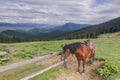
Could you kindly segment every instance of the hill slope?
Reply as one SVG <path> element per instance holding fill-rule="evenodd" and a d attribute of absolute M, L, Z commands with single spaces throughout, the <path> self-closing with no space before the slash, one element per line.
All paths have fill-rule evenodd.
<path fill-rule="evenodd" d="M 12 37 L 25 38 L 31 37 L 29 34 L 25 33 L 12 30 L 7 30 L 2 32 L 1 31 L 1 35 L 7 36 L 8 37 Z"/>
<path fill-rule="evenodd" d="M 120 31 L 120 17 L 119 17 L 115 19 L 113 19 L 104 23 L 99 24 L 90 26 L 88 27 L 73 31 L 67 33 L 57 38 L 58 39 L 63 39 L 64 38 L 68 39 L 72 39 L 76 38 L 74 39 L 83 38 L 97 38 L 98 36 L 98 35 L 106 33 L 111 33 Z"/>

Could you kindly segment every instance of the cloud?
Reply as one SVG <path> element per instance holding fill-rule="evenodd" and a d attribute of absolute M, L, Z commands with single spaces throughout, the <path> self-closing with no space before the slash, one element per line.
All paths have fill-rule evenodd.
<path fill-rule="evenodd" d="M 120 1 L 118 0 L 104 0 L 104 3 L 103 0 L 9 0 L 3 1 L 5 0 L 0 0 L 0 21 L 3 22 L 8 22 L 19 23 L 23 22 L 32 23 L 39 23 L 54 24 L 58 24 L 70 22 L 81 23 L 96 24 L 101 23 L 119 16 L 120 12 Z"/>

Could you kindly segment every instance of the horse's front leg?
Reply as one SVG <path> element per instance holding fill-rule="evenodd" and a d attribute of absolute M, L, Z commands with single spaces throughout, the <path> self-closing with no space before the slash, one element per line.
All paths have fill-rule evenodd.
<path fill-rule="evenodd" d="M 60 60 L 61 58 L 61 61 L 65 59 L 63 57 L 62 54 Z"/>
<path fill-rule="evenodd" d="M 89 64 L 93 64 L 92 63 L 93 56 L 91 54 L 89 57 L 89 62 L 88 60 Z"/>
<path fill-rule="evenodd" d="M 95 60 L 95 54 L 92 54 L 90 60 L 90 65 L 91 63 L 92 65 Z"/>
<path fill-rule="evenodd" d="M 80 60 L 78 60 L 78 67 L 77 72 L 81 73 L 80 72 Z"/>
<path fill-rule="evenodd" d="M 94 53 L 92 57 L 93 61 L 95 61 L 95 55 Z"/>
<path fill-rule="evenodd" d="M 65 56 L 64 59 L 64 67 L 67 68 L 67 62 Z"/>
<path fill-rule="evenodd" d="M 86 60 L 83 60 L 83 69 L 82 73 L 85 73 L 85 68 Z"/>

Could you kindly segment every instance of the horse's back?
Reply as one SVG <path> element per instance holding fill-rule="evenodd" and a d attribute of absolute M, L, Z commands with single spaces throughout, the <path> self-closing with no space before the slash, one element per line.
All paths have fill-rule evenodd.
<path fill-rule="evenodd" d="M 70 50 L 71 53 L 75 53 L 76 49 L 81 45 L 81 42 L 75 42 L 77 43 L 72 43 L 64 46 L 63 49 L 65 52 L 67 49 L 71 49 Z"/>
<path fill-rule="evenodd" d="M 72 53 L 75 53 L 76 49 L 81 46 L 81 42 L 75 42 L 77 43 L 73 43 L 69 45 L 70 49 L 71 54 Z"/>

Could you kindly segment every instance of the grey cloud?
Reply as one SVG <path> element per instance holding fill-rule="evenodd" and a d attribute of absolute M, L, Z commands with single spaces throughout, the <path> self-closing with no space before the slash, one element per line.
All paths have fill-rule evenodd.
<path fill-rule="evenodd" d="M 120 4 L 119 6 L 120 1 L 116 0 L 110 0 L 112 1 L 104 0 L 107 2 L 103 4 L 99 4 L 94 0 L 5 0 L 0 0 L 0 21 L 4 22 L 25 22 L 40 23 L 38 22 L 45 23 L 52 23 L 50 24 L 59 23 L 73 22 L 78 23 L 86 23 L 93 24 L 100 23 L 105 21 L 119 16 L 120 12 Z"/>

